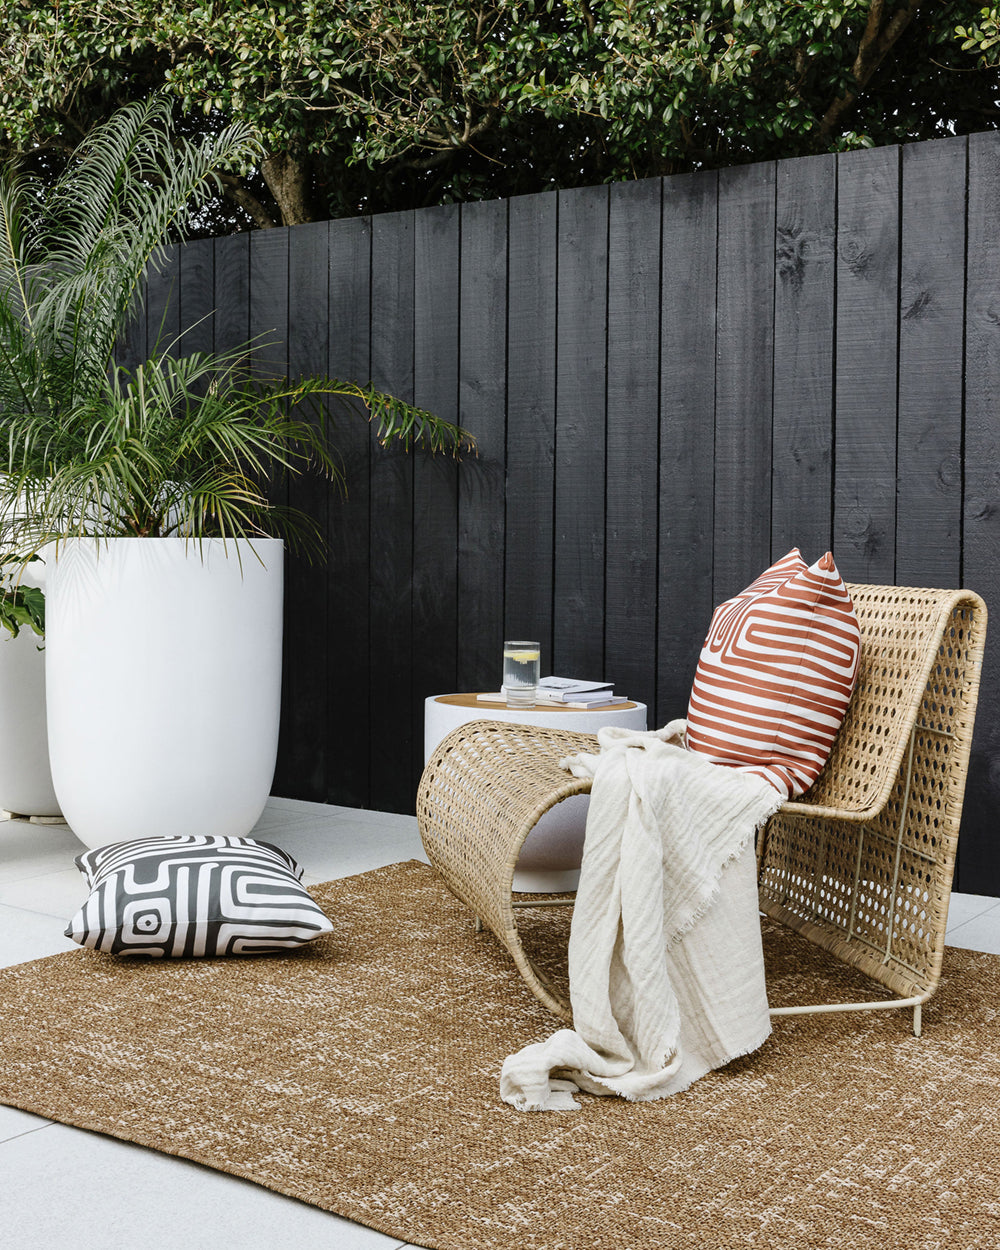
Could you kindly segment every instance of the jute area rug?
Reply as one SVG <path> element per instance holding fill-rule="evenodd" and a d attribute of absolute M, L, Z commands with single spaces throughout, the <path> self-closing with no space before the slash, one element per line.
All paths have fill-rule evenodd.
<path fill-rule="evenodd" d="M 578 1113 L 521 1114 L 499 1101 L 497 1076 L 506 1054 L 551 1032 L 555 1022 L 528 992 L 491 934 L 474 934 L 470 917 L 422 864 L 410 861 L 312 890 L 337 926 L 331 937 L 291 955 L 208 961 L 130 962 L 79 950 L 0 972 L 0 1102 L 200 1162 L 354 1219 L 400 1239 L 441 1250 L 668 1250 L 675 1247 L 990 1249 L 1000 1246 L 1000 958 L 949 949 L 944 984 L 924 1012 L 924 1037 L 913 1038 L 907 1012 L 779 1019 L 766 1046 L 668 1101 L 641 1104 L 584 1096 Z M 871 986 L 777 926 L 766 933 L 772 1003 L 870 996 Z M 549 910 L 530 922 L 536 954 L 556 966 L 565 948 L 567 916 Z"/>

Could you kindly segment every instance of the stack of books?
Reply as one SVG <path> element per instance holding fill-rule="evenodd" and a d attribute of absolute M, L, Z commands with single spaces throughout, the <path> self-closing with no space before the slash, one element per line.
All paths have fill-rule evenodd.
<path fill-rule="evenodd" d="M 626 697 L 614 694 L 614 683 L 586 681 L 550 676 L 539 680 L 536 697 L 536 706 L 549 704 L 578 709 L 600 708 L 628 702 Z M 478 700 L 484 702 L 506 702 L 503 692 L 478 695 Z"/>

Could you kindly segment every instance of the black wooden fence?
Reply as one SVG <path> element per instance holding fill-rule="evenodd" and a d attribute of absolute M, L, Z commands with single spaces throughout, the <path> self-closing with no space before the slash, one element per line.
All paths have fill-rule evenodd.
<path fill-rule="evenodd" d="M 795 545 L 810 562 L 831 547 L 847 581 L 972 587 L 1000 606 L 1000 211 L 1000 134 L 749 166 L 708 173 L 274 230 L 185 245 L 150 287 L 146 335 L 197 322 L 189 346 L 224 346 L 273 330 L 279 366 L 368 380 L 469 427 L 479 438 L 479 457 L 462 463 L 378 449 L 363 420 L 344 420 L 341 442 L 350 492 L 345 501 L 314 480 L 293 486 L 293 501 L 319 518 L 330 540 L 327 564 L 289 567 L 284 712 L 276 792 L 314 800 L 411 812 L 421 762 L 423 698 L 437 692 L 498 688 L 503 635 L 540 637 L 544 671 L 615 679 L 620 691 L 649 703 L 655 724 L 681 714 L 711 608 Z M 989 645 L 960 858 L 960 889 L 1000 895 L 1000 857 L 994 837 L 1000 788 L 1000 627 Z"/>

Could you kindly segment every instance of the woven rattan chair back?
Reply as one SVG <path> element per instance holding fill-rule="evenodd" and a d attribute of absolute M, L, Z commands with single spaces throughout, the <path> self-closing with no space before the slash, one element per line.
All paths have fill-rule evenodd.
<path fill-rule="evenodd" d="M 910 1001 L 929 998 L 938 981 L 985 635 L 986 611 L 981 598 L 969 592 L 854 585 L 849 586 L 862 629 L 862 659 L 856 691 L 827 766 L 805 797 L 784 805 L 762 836 L 758 850 L 761 909 Z M 519 938 L 511 890 L 515 866 L 523 843 L 544 812 L 570 795 L 588 792 L 589 781 L 574 778 L 557 766 L 562 756 L 596 748 L 593 736 L 491 721 L 474 721 L 456 729 L 438 745 L 427 765 L 418 792 L 417 815 L 425 850 L 448 886 L 505 945 L 533 993 L 557 1015 L 570 1020 L 569 1004 L 527 956 Z"/>
<path fill-rule="evenodd" d="M 823 773 L 801 801 L 787 803 L 770 822 L 758 850 L 761 909 L 904 997 L 927 997 L 938 983 L 985 639 L 986 610 L 981 598 L 968 592 L 849 585 L 862 630 L 862 668 L 848 714 Z"/>

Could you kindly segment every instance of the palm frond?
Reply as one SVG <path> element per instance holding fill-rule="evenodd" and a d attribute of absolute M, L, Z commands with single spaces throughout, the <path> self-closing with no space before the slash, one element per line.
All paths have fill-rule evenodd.
<path fill-rule="evenodd" d="M 0 295 L 4 304 L 17 318 L 30 324 L 30 303 L 28 296 L 27 230 L 25 204 L 28 198 L 28 189 L 16 178 L 14 167 L 9 166 L 0 173 Z"/>
<path fill-rule="evenodd" d="M 29 261 L 45 260 L 46 280 L 32 293 L 30 317 L 54 343 L 72 344 L 80 368 L 105 369 L 112 356 L 115 339 L 135 307 L 136 292 L 143 275 L 168 232 L 189 206 L 198 207 L 217 189 L 217 169 L 243 165 L 259 158 L 260 148 L 249 126 L 238 124 L 193 143 L 174 135 L 169 101 L 157 94 L 145 101 L 125 106 L 89 134 L 38 208 Z"/>
<path fill-rule="evenodd" d="M 393 440 L 402 442 L 408 450 L 414 446 L 424 447 L 434 452 L 449 452 L 456 457 L 466 451 L 475 452 L 475 437 L 468 431 L 441 419 L 428 411 L 417 408 L 378 390 L 372 385 L 358 387 L 337 383 L 338 393 L 344 395 L 356 394 L 369 409 L 371 422 L 376 426 L 376 436 L 383 447 Z"/>

